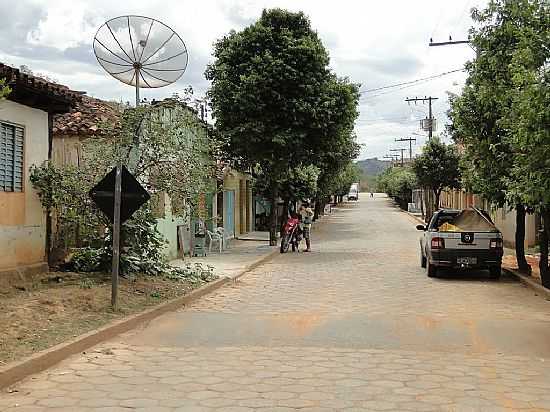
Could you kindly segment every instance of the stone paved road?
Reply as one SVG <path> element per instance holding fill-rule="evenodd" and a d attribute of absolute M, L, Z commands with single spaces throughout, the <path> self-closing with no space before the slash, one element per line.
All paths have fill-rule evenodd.
<path fill-rule="evenodd" d="M 103 344 L 17 385 L 17 392 L 0 394 L 0 410 L 45 412 L 54 411 L 353 411 L 449 411 L 550 410 L 550 304 L 510 279 L 490 281 L 483 272 L 466 275 L 450 273 L 439 279 L 429 279 L 419 267 L 415 221 L 391 206 L 386 198 L 364 198 L 338 211 L 314 231 L 314 254 L 285 254 L 182 311 L 161 317 L 144 328 Z"/>

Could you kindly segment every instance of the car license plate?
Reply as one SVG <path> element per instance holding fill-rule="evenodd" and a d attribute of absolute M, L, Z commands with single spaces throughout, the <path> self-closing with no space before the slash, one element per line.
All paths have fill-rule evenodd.
<path fill-rule="evenodd" d="M 473 257 L 458 257 L 457 260 L 457 264 L 472 265 L 477 264 L 477 258 Z"/>

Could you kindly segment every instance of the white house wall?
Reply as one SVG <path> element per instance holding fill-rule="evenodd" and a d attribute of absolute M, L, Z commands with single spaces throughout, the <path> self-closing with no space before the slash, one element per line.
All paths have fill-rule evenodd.
<path fill-rule="evenodd" d="M 45 215 L 39 199 L 29 180 L 29 169 L 32 164 L 39 165 L 48 158 L 48 116 L 46 112 L 7 100 L 0 102 L 0 121 L 17 124 L 24 127 L 24 185 L 23 192 L 8 192 L 0 191 L 0 272 L 14 270 L 23 266 L 43 265 L 45 260 Z"/>

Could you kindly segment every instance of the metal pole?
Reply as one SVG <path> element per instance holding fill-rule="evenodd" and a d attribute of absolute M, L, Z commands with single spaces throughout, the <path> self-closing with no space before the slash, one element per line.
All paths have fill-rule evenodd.
<path fill-rule="evenodd" d="M 118 289 L 119 273 L 120 251 L 120 221 L 121 199 L 122 169 L 122 165 L 120 161 L 116 167 L 114 201 L 113 237 L 112 270 L 112 286 L 111 305 L 114 311 L 118 309 Z"/>
<path fill-rule="evenodd" d="M 428 100 L 429 104 L 429 140 L 433 139 L 432 138 L 433 127 L 432 108 L 432 97 L 430 96 Z"/>
<path fill-rule="evenodd" d="M 136 84 L 136 103 L 135 107 L 138 107 L 140 102 L 139 87 L 139 80 L 140 72 L 139 68 L 136 68 L 135 70 Z"/>

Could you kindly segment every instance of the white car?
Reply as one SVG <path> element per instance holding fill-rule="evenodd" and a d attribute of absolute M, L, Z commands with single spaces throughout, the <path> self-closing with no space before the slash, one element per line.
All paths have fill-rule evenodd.
<path fill-rule="evenodd" d="M 426 268 L 426 272 L 429 277 L 436 277 L 438 268 L 444 267 L 459 269 L 489 269 L 491 278 L 496 279 L 500 278 L 503 252 L 503 241 L 501 232 L 496 228 L 486 212 L 474 208 L 461 210 L 445 209 L 440 210 L 435 213 L 427 226 L 418 225 L 417 229 L 423 231 L 420 241 L 420 255 L 421 267 Z"/>

